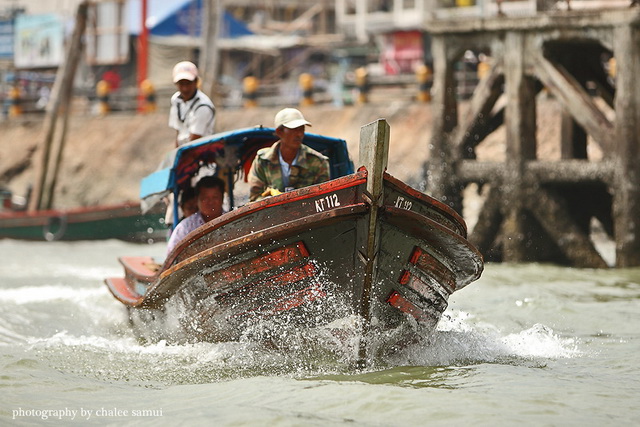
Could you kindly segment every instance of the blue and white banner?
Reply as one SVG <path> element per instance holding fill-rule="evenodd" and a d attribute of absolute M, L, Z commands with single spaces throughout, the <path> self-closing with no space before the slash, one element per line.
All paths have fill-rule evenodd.
<path fill-rule="evenodd" d="M 32 68 L 55 67 L 59 66 L 64 61 L 64 27 L 62 19 L 54 14 L 44 14 L 40 15 L 20 15 L 16 17 L 15 24 L 15 52 L 14 61 L 16 68 Z"/>
<path fill-rule="evenodd" d="M 0 22 L 0 59 L 13 59 L 14 53 L 14 19 L 2 19 Z"/>

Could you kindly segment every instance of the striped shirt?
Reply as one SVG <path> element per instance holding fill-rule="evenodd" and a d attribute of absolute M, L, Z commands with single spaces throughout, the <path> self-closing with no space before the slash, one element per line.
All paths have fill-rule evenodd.
<path fill-rule="evenodd" d="M 205 222 L 200 212 L 197 212 L 182 220 L 176 227 L 173 231 L 170 237 L 167 248 L 167 255 L 169 255 L 173 250 L 189 233 L 205 223 Z"/>

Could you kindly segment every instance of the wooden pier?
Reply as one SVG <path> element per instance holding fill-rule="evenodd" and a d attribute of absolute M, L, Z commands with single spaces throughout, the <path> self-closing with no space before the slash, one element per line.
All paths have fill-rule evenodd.
<path fill-rule="evenodd" d="M 433 96 L 434 122 L 429 161 L 426 169 L 428 192 L 458 210 L 462 208 L 462 190 L 471 183 L 488 187 L 487 197 L 470 237 L 487 259 L 508 262 L 552 262 L 578 267 L 607 267 L 589 236 L 594 217 L 616 244 L 616 267 L 640 266 L 640 7 L 613 10 L 559 11 L 520 17 L 502 16 L 429 21 L 425 28 L 431 34 L 434 65 Z M 536 101 L 542 91 L 557 99 L 563 110 L 560 143 L 561 160 L 556 161 L 537 160 Z M 464 117 L 460 117 L 456 94 L 455 65 L 466 50 L 489 54 L 491 66 L 475 90 Z M 500 126 L 505 126 L 506 159 L 503 163 L 475 161 L 477 145 Z M 602 159 L 589 159 L 587 144 L 597 144 L 603 153 Z M 605 65 L 608 58 L 615 60 L 615 79 L 611 78 Z"/>

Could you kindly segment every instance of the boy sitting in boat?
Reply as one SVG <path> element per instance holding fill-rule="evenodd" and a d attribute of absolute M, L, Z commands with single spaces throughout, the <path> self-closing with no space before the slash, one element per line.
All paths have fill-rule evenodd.
<path fill-rule="evenodd" d="M 168 255 L 177 245 L 181 241 L 192 231 L 204 224 L 220 216 L 223 212 L 223 205 L 225 185 L 223 180 L 214 176 L 205 176 L 197 182 L 195 189 L 195 195 L 197 202 L 198 211 L 187 217 L 179 223 L 173 231 L 169 240 L 167 250 Z"/>
<path fill-rule="evenodd" d="M 275 117 L 275 133 L 280 139 L 270 147 L 259 150 L 252 164 L 248 177 L 250 188 L 250 201 L 255 201 L 270 196 L 319 183 L 329 180 L 329 161 L 325 156 L 302 143 L 305 131 L 305 126 L 311 126 L 299 110 L 292 108 L 285 108 L 277 113 Z"/>

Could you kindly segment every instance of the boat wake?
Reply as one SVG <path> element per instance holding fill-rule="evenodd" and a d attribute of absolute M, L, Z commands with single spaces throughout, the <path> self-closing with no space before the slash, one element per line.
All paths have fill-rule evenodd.
<path fill-rule="evenodd" d="M 488 363 L 544 367 L 550 360 L 576 357 L 581 354 L 577 340 L 573 338 L 561 338 L 549 328 L 539 324 L 515 333 L 504 334 L 489 325 L 479 327 L 468 322 L 466 313 L 453 313 L 445 317 L 436 332 L 378 359 L 366 371 L 354 369 L 359 339 L 360 322 L 354 317 L 348 317 L 326 327 L 305 330 L 264 323 L 256 324 L 237 342 L 171 344 L 164 340 L 152 343 L 142 343 L 130 334 L 106 336 L 84 335 L 79 336 L 63 331 L 46 338 L 30 338 L 27 346 L 52 364 L 54 368 L 111 381 L 124 381 L 159 387 L 174 384 L 199 384 L 260 376 L 283 376 L 295 378 L 329 378 L 334 375 L 343 380 L 352 375 L 381 372 L 413 366 L 456 368 Z"/>
<path fill-rule="evenodd" d="M 517 332 L 506 333 L 491 324 L 474 324 L 471 314 L 459 311 L 446 311 L 435 333 L 423 341 L 408 348 L 403 354 L 394 356 L 389 363 L 393 365 L 425 365 L 430 366 L 469 365 L 483 363 L 495 363 L 519 365 L 524 364 L 544 365 L 548 360 L 577 357 L 582 354 L 578 339 L 574 337 L 561 337 L 550 328 L 542 324 L 535 324 L 528 328 Z"/>
<path fill-rule="evenodd" d="M 403 330 L 377 331 L 374 318 L 371 334 L 362 338 L 362 321 L 357 316 L 348 314 L 326 325 L 304 329 L 295 323 L 254 320 L 237 340 L 218 342 L 173 342 L 165 340 L 144 340 L 134 334 L 125 312 L 101 288 L 46 286 L 3 289 L 0 293 L 0 347 L 36 354 L 38 360 L 46 361 L 53 369 L 111 381 L 137 382 L 144 386 L 205 383 L 230 379 L 277 375 L 298 378 L 325 377 L 333 375 L 352 376 L 363 370 L 353 369 L 359 357 L 358 348 L 363 341 L 378 354 L 365 371 L 373 373 L 415 366 L 437 367 L 466 366 L 488 363 L 532 366 L 544 366 L 549 360 L 578 357 L 582 354 L 580 340 L 572 337 L 562 337 L 547 326 L 535 324 L 525 329 L 505 332 L 496 326 L 478 322 L 471 314 L 450 309 L 446 311 L 436 330 L 430 333 Z M 179 324 L 180 311 L 176 308 L 170 323 Z M 316 307 L 309 315 L 328 311 L 331 307 Z M 399 341 L 401 345 L 387 346 L 388 341 Z M 416 324 L 407 323 L 404 327 L 417 328 Z M 410 340 L 402 341 L 402 336 L 409 336 Z"/>

